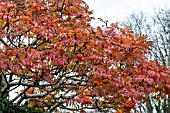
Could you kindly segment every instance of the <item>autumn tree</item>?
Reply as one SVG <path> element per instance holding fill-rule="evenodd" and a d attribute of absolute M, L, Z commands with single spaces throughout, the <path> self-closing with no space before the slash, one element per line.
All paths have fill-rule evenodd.
<path fill-rule="evenodd" d="M 93 18 L 87 4 L 82 0 L 27 0 L 17 1 L 4 2 L 0 2 L 0 42 L 1 46 L 0 53 L 0 67 L 1 83 L 4 84 L 0 91 L 1 99 L 5 95 L 16 89 L 17 87 L 22 86 L 22 90 L 17 93 L 17 96 L 12 99 L 12 102 L 18 105 L 23 104 L 33 107 L 45 112 L 57 112 L 65 110 L 84 112 L 88 109 L 98 110 L 100 112 L 112 111 L 114 108 L 118 112 L 130 112 L 130 110 L 134 108 L 135 104 L 140 103 L 143 98 L 147 98 L 150 93 L 160 92 L 158 96 L 163 97 L 170 93 L 170 70 L 156 61 L 152 60 L 148 60 L 147 55 L 149 55 L 152 43 L 143 35 L 135 35 L 129 28 L 116 24 L 112 24 L 103 28 L 99 27 L 95 28 L 90 25 L 90 22 Z"/>

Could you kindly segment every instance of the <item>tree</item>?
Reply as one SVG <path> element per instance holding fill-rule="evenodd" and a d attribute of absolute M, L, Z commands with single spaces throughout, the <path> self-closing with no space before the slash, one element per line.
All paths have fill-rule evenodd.
<path fill-rule="evenodd" d="M 166 66 L 169 67 L 170 65 L 170 8 L 168 9 L 161 9 L 157 11 L 155 11 L 155 16 L 154 14 L 153 20 L 155 25 L 155 29 L 157 27 L 159 27 L 159 29 L 155 30 L 154 39 L 155 43 L 154 44 L 154 48 L 153 53 L 155 58 Z M 158 51 L 157 53 L 154 51 Z"/>
<path fill-rule="evenodd" d="M 156 61 L 150 60 L 145 56 L 150 54 L 151 43 L 144 35 L 134 35 L 130 29 L 114 23 L 101 29 L 100 27 L 95 28 L 90 25 L 90 22 L 93 18 L 87 4 L 82 0 L 25 0 L 23 1 L 0 2 L 0 35 L 1 48 L 0 57 L 0 73 L 2 80 L 5 84 L 0 93 L 2 97 L 18 87 L 23 85 L 23 88 L 16 97 L 12 99 L 12 102 L 18 105 L 23 104 L 41 109 L 42 111 L 47 112 L 68 110 L 75 111 L 84 112 L 88 109 L 98 110 L 99 112 L 103 112 L 115 109 L 119 112 L 125 112 L 129 113 L 132 108 L 144 98 L 147 98 L 149 93 L 160 92 L 158 96 L 162 97 L 170 93 L 170 70 Z"/>
<path fill-rule="evenodd" d="M 170 22 L 169 24 L 170 17 L 170 13 L 169 9 L 158 9 L 160 10 L 155 10 L 155 12 L 153 16 L 145 16 L 147 15 L 142 12 L 140 13 L 134 13 L 126 20 L 128 21 L 124 23 L 126 24 L 124 25 L 131 26 L 135 34 L 143 34 L 147 35 L 149 40 L 153 41 L 152 49 L 151 53 L 152 53 L 151 59 L 155 59 L 164 65 L 164 66 L 169 67 L 170 65 L 170 55 L 169 51 L 170 52 L 169 48 L 170 44 L 169 40 L 170 36 L 169 32 L 170 28 Z M 168 97 L 163 99 L 162 98 L 158 99 L 154 99 L 153 100 L 152 95 L 149 96 L 151 96 L 149 100 L 148 101 L 147 107 L 143 107 L 146 109 L 148 109 L 148 111 L 155 112 L 152 110 L 156 109 L 158 113 L 159 112 L 166 112 L 164 113 L 170 112 L 170 111 L 168 111 L 170 107 L 170 102 L 168 102 Z"/>
<path fill-rule="evenodd" d="M 150 35 L 151 31 L 151 26 L 148 24 L 149 18 L 148 19 L 144 12 L 134 12 L 128 16 L 124 23 L 123 21 L 122 23 L 126 26 L 132 27 L 131 28 L 135 34 L 143 34 L 147 36 Z M 150 38 L 149 36 L 148 38 Z"/>

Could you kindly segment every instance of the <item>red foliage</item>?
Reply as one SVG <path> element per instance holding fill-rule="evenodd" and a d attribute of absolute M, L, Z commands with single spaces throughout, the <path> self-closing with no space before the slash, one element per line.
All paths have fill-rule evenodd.
<path fill-rule="evenodd" d="M 112 24 L 103 29 L 99 27 L 95 28 L 90 25 L 92 11 L 91 13 L 86 3 L 82 0 L 58 0 L 58 2 L 55 0 L 22 0 L 24 1 L 4 2 L 0 2 L 0 41 L 3 49 L 0 50 L 0 74 L 5 77 L 12 76 L 8 82 L 8 87 L 17 86 L 27 86 L 17 98 L 22 98 L 19 100 L 30 99 L 31 105 L 37 104 L 45 106 L 44 109 L 49 108 L 50 113 L 56 107 L 66 109 L 69 105 L 73 106 L 75 102 L 82 107 L 77 110 L 81 110 L 86 106 L 91 106 L 97 109 L 106 108 L 109 106 L 113 106 L 115 108 L 120 108 L 129 111 L 133 108 L 135 104 L 139 102 L 150 93 L 159 92 L 161 97 L 170 93 L 170 70 L 160 64 L 156 61 L 149 60 L 145 55 L 150 55 L 150 49 L 152 44 L 144 35 L 134 35 L 129 28 L 125 28 L 117 24 Z M 19 82 L 14 82 L 16 77 Z M 121 111 L 117 111 L 117 113 L 121 113 Z"/>

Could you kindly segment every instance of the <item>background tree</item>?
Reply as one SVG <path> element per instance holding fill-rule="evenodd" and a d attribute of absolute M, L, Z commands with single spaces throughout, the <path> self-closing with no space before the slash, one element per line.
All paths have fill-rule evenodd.
<path fill-rule="evenodd" d="M 161 9 L 157 11 L 156 11 L 154 16 L 153 19 L 155 26 L 154 28 L 156 29 L 154 35 L 155 40 L 154 38 L 154 40 L 155 44 L 154 42 L 153 54 L 156 59 L 168 67 L 169 65 L 170 67 L 170 9 Z M 156 52 L 157 51 L 159 52 Z"/>
<path fill-rule="evenodd" d="M 24 0 L 26 1 L 0 2 L 0 40 L 1 44 L 0 61 L 0 73 L 2 80 L 5 84 L 0 93 L 2 98 L 7 94 L 22 85 L 22 90 L 12 100 L 12 102 L 18 105 L 24 104 L 29 106 L 37 108 L 44 112 L 60 111 L 67 110 L 83 112 L 87 109 L 92 109 L 97 110 L 100 112 L 107 112 L 116 109 L 118 113 L 120 111 L 129 113 L 136 103 L 140 103 L 142 98 L 147 98 L 148 94 L 160 92 L 159 93 L 158 97 L 163 97 L 170 93 L 170 70 L 156 61 L 150 60 L 145 56 L 150 54 L 151 43 L 143 34 L 136 35 L 128 28 L 115 24 L 108 25 L 103 28 L 99 27 L 95 28 L 90 25 L 92 11 L 91 13 L 88 6 L 83 0 Z"/>
<path fill-rule="evenodd" d="M 151 27 L 148 22 L 149 21 L 152 19 L 148 18 L 147 17 L 144 12 L 140 12 L 142 11 L 138 12 L 134 12 L 130 15 L 128 15 L 130 16 L 126 18 L 125 22 L 123 22 L 123 25 L 128 26 L 130 26 L 132 29 L 134 33 L 138 35 L 138 34 L 142 34 L 147 35 L 147 36 L 151 34 Z M 150 38 L 149 36 L 148 38 Z"/>
<path fill-rule="evenodd" d="M 131 26 L 135 34 L 145 34 L 148 38 L 149 40 L 153 41 L 152 51 L 152 55 L 151 59 L 155 59 L 167 67 L 169 67 L 170 65 L 170 41 L 169 43 L 170 37 L 170 31 L 169 33 L 170 27 L 170 11 L 167 7 L 167 9 L 163 9 L 155 10 L 155 12 L 153 16 L 148 16 L 142 12 L 137 13 L 133 13 L 130 17 L 128 17 L 126 22 L 124 22 L 125 25 L 130 26 Z M 170 102 L 168 102 L 168 96 L 166 99 L 158 98 L 154 99 L 155 93 L 154 95 L 150 95 L 150 99 L 147 101 L 149 102 L 140 106 L 144 106 L 143 108 L 149 112 L 149 111 L 152 113 L 154 112 L 154 108 L 158 112 L 166 113 L 170 111 L 168 111 L 170 107 Z"/>

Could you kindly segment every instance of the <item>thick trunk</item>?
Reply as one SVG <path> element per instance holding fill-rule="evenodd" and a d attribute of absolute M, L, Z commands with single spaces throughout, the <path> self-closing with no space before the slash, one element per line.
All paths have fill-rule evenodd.
<path fill-rule="evenodd" d="M 2 94 L 2 76 L 0 74 L 0 98 Z"/>
<path fill-rule="evenodd" d="M 0 97 L 4 96 L 2 94 L 4 90 L 5 86 L 6 88 L 6 83 L 3 76 L 1 74 L 0 77 Z"/>

